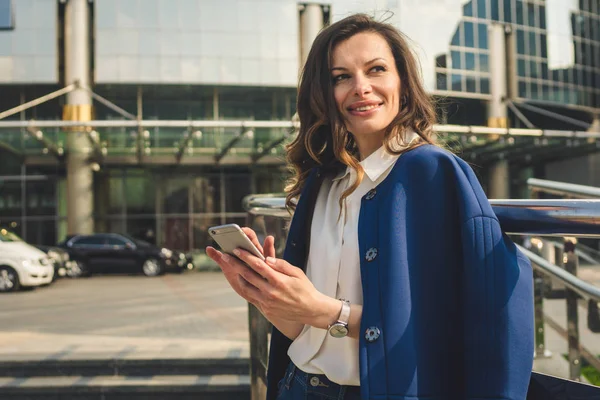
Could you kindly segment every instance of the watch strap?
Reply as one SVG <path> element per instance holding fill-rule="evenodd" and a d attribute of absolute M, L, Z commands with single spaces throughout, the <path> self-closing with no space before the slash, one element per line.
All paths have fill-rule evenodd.
<path fill-rule="evenodd" d="M 347 326 L 349 322 L 350 313 L 351 309 L 350 306 L 350 302 L 347 300 L 341 299 L 342 303 L 342 306 L 340 314 L 337 322 L 345 324 Z"/>

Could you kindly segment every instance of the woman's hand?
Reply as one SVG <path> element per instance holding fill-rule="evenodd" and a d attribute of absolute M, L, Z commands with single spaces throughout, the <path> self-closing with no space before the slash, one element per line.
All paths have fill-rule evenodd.
<path fill-rule="evenodd" d="M 274 239 L 270 236 L 265 239 L 265 249 L 259 244 L 255 233 L 250 228 L 242 228 L 248 237 L 267 258 L 266 262 L 246 251 L 241 249 L 236 249 L 236 255 L 240 260 L 219 252 L 211 247 L 207 248 L 207 254 L 219 264 L 232 287 L 237 293 L 251 303 L 258 307 L 269 321 L 292 321 L 325 329 L 338 318 L 341 307 L 340 301 L 329 297 L 317 291 L 302 270 L 288 263 L 284 260 L 275 258 Z"/>

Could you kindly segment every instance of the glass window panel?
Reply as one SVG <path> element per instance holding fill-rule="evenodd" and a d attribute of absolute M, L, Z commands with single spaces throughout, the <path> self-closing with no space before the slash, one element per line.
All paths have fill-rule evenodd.
<path fill-rule="evenodd" d="M 154 245 L 158 244 L 157 243 L 156 232 L 156 217 L 147 218 L 149 217 L 138 218 L 140 217 L 134 217 L 132 218 L 127 218 L 126 223 L 126 233 L 134 238 L 143 240 Z"/>
<path fill-rule="evenodd" d="M 533 56 L 537 56 L 538 55 L 537 48 L 536 39 L 536 35 L 534 32 L 530 32 L 528 33 L 529 41 L 529 54 Z"/>
<path fill-rule="evenodd" d="M 145 173 L 140 176 L 135 176 L 127 175 L 125 178 L 125 194 L 128 214 L 137 214 L 135 213 L 146 214 L 148 213 L 153 214 L 155 211 L 155 195 L 156 191 L 154 178 L 150 173 Z"/>
<path fill-rule="evenodd" d="M 526 54 L 525 47 L 525 33 L 523 30 L 519 29 L 517 31 L 517 53 L 520 54 Z"/>
<path fill-rule="evenodd" d="M 547 39 L 547 35 L 543 33 L 542 33 L 540 37 L 540 41 L 541 45 L 540 50 L 540 56 L 544 58 L 546 58 L 548 57 L 547 50 L 548 46 Z"/>
<path fill-rule="evenodd" d="M 513 20 L 512 15 L 512 11 L 511 0 L 503 0 L 503 17 L 505 22 L 512 23 Z"/>
<path fill-rule="evenodd" d="M 531 26 L 535 26 L 535 8 L 533 4 L 531 3 L 525 3 L 526 5 L 526 17 L 525 22 L 524 20 L 525 25 Z"/>
<path fill-rule="evenodd" d="M 482 72 L 489 72 L 489 63 L 488 58 L 489 58 L 487 54 L 479 54 L 479 70 Z"/>
<path fill-rule="evenodd" d="M 166 247 L 170 249 L 182 251 L 188 251 L 190 248 L 190 218 L 188 217 L 171 216 L 167 215 L 158 219 L 157 245 Z"/>
<path fill-rule="evenodd" d="M 52 180 L 46 181 L 28 181 L 26 184 L 26 191 L 25 195 L 27 211 L 27 215 L 54 215 L 56 212 L 56 182 Z"/>
<path fill-rule="evenodd" d="M 437 79 L 436 77 L 437 83 L 437 89 L 440 90 L 448 90 L 447 79 L 447 74 L 443 73 L 437 73 Z"/>
<path fill-rule="evenodd" d="M 192 196 L 192 212 L 197 213 L 216 213 L 220 212 L 220 201 L 221 197 L 220 188 L 220 182 L 219 175 L 208 175 L 195 178 L 194 179 L 191 184 Z"/>
<path fill-rule="evenodd" d="M 443 68 L 447 68 L 447 55 L 445 54 L 443 54 L 437 57 L 436 58 L 436 67 Z"/>
<path fill-rule="evenodd" d="M 495 21 L 499 21 L 499 1 L 502 1 L 500 0 L 490 0 L 491 14 L 491 19 Z"/>
<path fill-rule="evenodd" d="M 516 23 L 519 25 L 524 25 L 524 5 L 522 1 L 520 0 L 516 0 Z"/>
<path fill-rule="evenodd" d="M 460 52 L 456 51 L 451 51 L 452 67 L 452 69 L 460 69 L 464 68 L 462 66 Z"/>
<path fill-rule="evenodd" d="M 488 94 L 490 93 L 490 86 L 489 79 L 487 78 L 481 78 L 480 85 L 480 87 L 481 93 Z"/>
<path fill-rule="evenodd" d="M 524 98 L 528 97 L 527 96 L 526 84 L 524 81 L 520 80 L 519 79 L 518 86 L 518 96 Z"/>
<path fill-rule="evenodd" d="M 532 82 L 531 85 L 531 98 L 536 99 L 540 98 L 539 97 L 538 90 L 538 85 L 536 82 Z"/>
<path fill-rule="evenodd" d="M 198 216 L 194 216 L 192 219 L 193 249 L 202 249 L 208 246 L 214 246 L 218 248 L 218 246 L 216 243 L 208 233 L 208 228 L 222 224 L 219 217 Z M 245 223 L 246 222 L 242 222 L 243 225 L 237 224 L 244 227 Z M 227 220 L 230 222 L 230 219 Z"/>
<path fill-rule="evenodd" d="M 21 216 L 21 182 L 14 182 L 0 181 L 0 217 L 19 217 Z M 4 218 L 2 218 L 0 221 L 3 226 L 6 225 Z"/>
<path fill-rule="evenodd" d="M 458 74 L 452 74 L 452 90 L 457 91 L 462 91 L 462 76 Z"/>
<path fill-rule="evenodd" d="M 477 2 L 477 14 L 478 18 L 484 19 L 489 18 L 487 11 L 487 7 L 486 0 L 476 0 Z"/>
<path fill-rule="evenodd" d="M 478 24 L 478 47 L 482 49 L 488 49 L 488 29 L 487 31 L 488 25 L 486 24 Z"/>
<path fill-rule="evenodd" d="M 535 78 L 539 77 L 538 68 L 539 64 L 535 61 L 531 60 L 529 62 L 529 76 L 533 78 Z"/>
<path fill-rule="evenodd" d="M 475 54 L 470 52 L 465 52 L 465 69 L 470 70 L 475 70 Z"/>
<path fill-rule="evenodd" d="M 539 11 L 540 11 L 539 18 L 539 24 L 541 29 L 546 29 L 546 6 L 544 5 L 542 6 L 540 6 Z"/>
<path fill-rule="evenodd" d="M 23 238 L 28 244 L 51 246 L 56 245 L 57 241 L 56 236 L 56 221 L 52 218 L 46 218 L 42 220 L 25 220 L 26 227 L 25 234 Z"/>
<path fill-rule="evenodd" d="M 238 174 L 234 175 L 225 175 L 226 212 L 244 212 L 242 204 L 243 198 L 251 193 L 251 176 L 248 174 Z"/>
<path fill-rule="evenodd" d="M 466 16 L 473 16 L 473 5 L 472 1 L 470 1 L 464 5 L 463 8 L 463 14 Z"/>
<path fill-rule="evenodd" d="M 14 12 L 12 5 L 12 0 L 0 0 L 0 30 L 14 29 L 13 11 Z"/>
<path fill-rule="evenodd" d="M 550 86 L 547 84 L 543 84 L 542 86 L 541 84 L 542 90 L 541 98 L 544 100 L 551 100 Z"/>
<path fill-rule="evenodd" d="M 464 21 L 464 26 L 465 46 L 468 47 L 475 47 L 474 32 L 474 27 L 472 22 L 470 22 L 466 21 L 465 23 Z"/>
<path fill-rule="evenodd" d="M 459 25 L 453 37 L 452 38 L 451 44 L 455 46 L 460 46 L 461 44 L 460 40 L 462 32 L 462 24 L 459 24 Z"/>
<path fill-rule="evenodd" d="M 189 212 L 189 179 L 183 178 L 169 178 L 169 179 L 161 182 L 161 186 L 163 186 L 160 191 L 161 195 L 162 211 L 163 213 L 186 214 Z"/>
<path fill-rule="evenodd" d="M 524 59 L 520 58 L 517 61 L 517 72 L 518 76 L 526 77 L 526 63 Z"/>
<path fill-rule="evenodd" d="M 542 79 L 549 79 L 549 74 L 548 65 L 546 62 L 542 62 L 541 65 L 541 73 Z"/>
<path fill-rule="evenodd" d="M 472 76 L 467 76 L 466 79 L 466 88 L 467 92 L 471 92 L 472 93 L 476 92 L 476 78 Z"/>

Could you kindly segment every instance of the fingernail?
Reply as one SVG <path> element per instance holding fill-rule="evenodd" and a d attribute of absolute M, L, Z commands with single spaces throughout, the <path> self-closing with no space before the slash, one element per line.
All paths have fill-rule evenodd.
<path fill-rule="evenodd" d="M 234 249 L 233 252 L 235 255 L 239 257 L 241 254 L 241 253 L 238 249 Z"/>
<path fill-rule="evenodd" d="M 272 257 L 267 257 L 266 260 L 267 263 L 270 264 L 274 264 L 276 263 L 276 259 Z"/>
<path fill-rule="evenodd" d="M 221 259 L 225 262 L 229 262 L 230 260 L 230 256 L 226 254 L 223 253 L 221 256 Z"/>

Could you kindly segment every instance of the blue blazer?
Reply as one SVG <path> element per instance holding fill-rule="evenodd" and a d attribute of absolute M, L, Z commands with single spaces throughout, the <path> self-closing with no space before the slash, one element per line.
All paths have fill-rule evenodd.
<path fill-rule="evenodd" d="M 530 262 L 502 232 L 498 221 L 474 173 L 463 160 L 433 145 L 424 145 L 402 155 L 384 181 L 362 199 L 359 221 L 359 238 L 360 266 L 364 301 L 359 344 L 361 395 L 362 399 L 427 400 L 525 399 L 532 369 L 534 348 L 533 280 Z M 307 180 L 290 226 L 284 258 L 293 265 L 304 268 L 307 258 L 311 217 L 320 182 L 327 177 L 321 168 L 315 168 Z M 267 378 L 269 400 L 277 398 L 277 382 L 282 378 L 289 360 L 287 351 L 291 341 L 275 328 L 272 333 Z"/>

